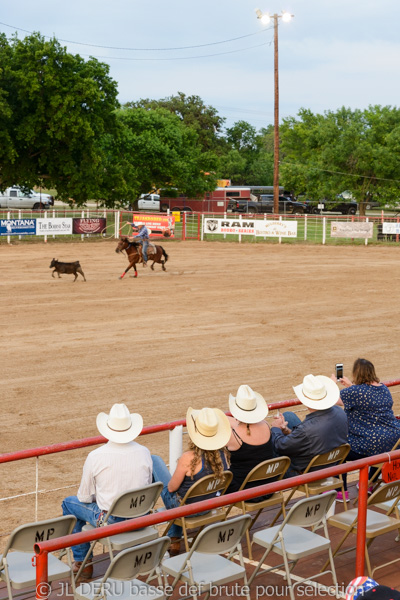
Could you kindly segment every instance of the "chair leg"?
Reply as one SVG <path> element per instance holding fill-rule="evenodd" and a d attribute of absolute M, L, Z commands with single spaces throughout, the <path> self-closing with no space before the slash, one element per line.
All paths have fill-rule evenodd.
<path fill-rule="evenodd" d="M 271 550 L 272 546 L 269 546 L 265 551 L 263 555 L 255 569 L 250 577 L 248 581 L 248 585 L 249 587 L 252 583 L 254 579 L 260 570 L 262 564 Z"/>
<path fill-rule="evenodd" d="M 345 534 L 341 540 L 338 545 L 333 552 L 332 557 L 336 556 L 336 555 L 351 532 L 352 534 L 353 529 L 348 529 Z M 329 563 L 329 558 L 324 564 L 320 571 L 320 572 L 325 571 Z"/>
<path fill-rule="evenodd" d="M 186 552 L 189 552 L 189 544 L 188 540 L 187 531 L 185 523 L 185 519 L 183 519 L 182 522 L 182 526 L 184 539 L 185 549 Z"/>

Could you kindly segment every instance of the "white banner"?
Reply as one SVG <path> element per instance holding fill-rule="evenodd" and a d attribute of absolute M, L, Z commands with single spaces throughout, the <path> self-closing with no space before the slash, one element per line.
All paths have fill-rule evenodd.
<path fill-rule="evenodd" d="M 272 220 L 268 221 L 268 220 L 263 221 L 259 220 L 261 221 L 256 221 L 256 236 L 273 237 L 284 237 L 297 238 L 297 221 L 282 221 Z"/>
<path fill-rule="evenodd" d="M 204 218 L 204 233 L 210 234 L 233 234 L 256 235 L 255 220 L 249 219 L 244 219 L 240 220 L 238 219 Z"/>
<path fill-rule="evenodd" d="M 73 218 L 50 218 L 46 219 L 42 218 L 38 218 L 36 225 L 36 235 L 65 235 L 73 233 Z"/>
<path fill-rule="evenodd" d="M 336 222 L 332 221 L 331 224 L 331 237 L 355 238 L 370 239 L 373 237 L 373 223 L 361 222 L 353 221 L 355 222 Z"/>
<path fill-rule="evenodd" d="M 382 233 L 385 234 L 400 234 L 400 223 L 390 222 L 383 222 L 382 227 Z"/>

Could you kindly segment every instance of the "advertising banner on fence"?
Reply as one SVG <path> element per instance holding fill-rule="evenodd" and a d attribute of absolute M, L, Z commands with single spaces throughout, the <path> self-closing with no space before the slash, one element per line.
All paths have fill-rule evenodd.
<path fill-rule="evenodd" d="M 280 237 L 297 238 L 297 221 L 271 221 L 266 220 L 264 221 L 256 221 L 256 236 L 273 237 Z"/>
<path fill-rule="evenodd" d="M 149 231 L 150 237 L 174 237 L 175 217 L 171 215 L 161 215 L 139 214 L 134 213 L 133 216 L 133 223 L 135 227 L 143 223 Z"/>
<path fill-rule="evenodd" d="M 206 218 L 204 221 L 204 233 L 213 234 L 237 234 L 258 236 L 267 237 L 297 237 L 297 221 L 285 221 L 244 219 L 240 220 L 236 219 L 228 219 Z"/>
<path fill-rule="evenodd" d="M 204 233 L 213 234 L 234 234 L 255 235 L 256 232 L 255 227 L 255 220 L 249 219 L 237 220 L 239 219 L 224 219 L 204 218 Z"/>
<path fill-rule="evenodd" d="M 106 218 L 73 218 L 73 234 L 100 234 L 105 231 L 107 226 L 107 222 Z"/>
<path fill-rule="evenodd" d="M 355 238 L 370 239 L 373 237 L 373 223 L 359 222 L 331 222 L 331 237 Z"/>
<path fill-rule="evenodd" d="M 72 222 L 72 218 L 38 218 L 36 221 L 37 224 L 36 229 L 36 235 L 64 235 L 73 233 Z"/>
<path fill-rule="evenodd" d="M 400 234 L 400 223 L 390 222 L 383 222 L 382 227 L 382 233 L 385 234 Z"/>
<path fill-rule="evenodd" d="M 0 235 L 6 236 L 17 235 L 36 235 L 36 219 L 0 219 Z"/>

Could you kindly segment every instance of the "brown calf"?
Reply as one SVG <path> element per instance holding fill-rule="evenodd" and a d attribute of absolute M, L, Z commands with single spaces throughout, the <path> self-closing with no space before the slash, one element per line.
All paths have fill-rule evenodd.
<path fill-rule="evenodd" d="M 54 268 L 52 273 L 52 277 L 54 277 L 54 273 L 57 272 L 60 279 L 60 273 L 71 274 L 75 275 L 74 281 L 76 281 L 79 272 L 86 282 L 85 276 L 81 267 L 79 261 L 71 262 L 61 262 L 53 258 L 49 268 Z"/>

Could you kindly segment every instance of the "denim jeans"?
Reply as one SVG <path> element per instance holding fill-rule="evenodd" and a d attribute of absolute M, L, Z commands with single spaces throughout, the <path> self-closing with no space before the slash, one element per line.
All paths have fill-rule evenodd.
<path fill-rule="evenodd" d="M 149 243 L 150 242 L 146 239 L 145 238 L 142 242 L 142 248 L 143 260 L 147 262 L 148 259 L 147 254 L 147 250 Z"/>
<path fill-rule="evenodd" d="M 162 458 L 156 455 L 152 455 L 153 465 L 153 482 L 163 482 L 163 489 L 161 493 L 161 497 L 165 507 L 168 509 L 176 508 L 181 504 L 176 492 L 169 492 L 168 488 L 168 484 L 171 478 L 168 468 Z M 172 524 L 168 532 L 169 537 L 182 537 L 182 527 Z"/>
<path fill-rule="evenodd" d="M 297 415 L 297 414 L 290 411 L 285 411 L 283 414 L 285 421 L 287 421 L 287 426 L 292 432 L 302 421 Z M 301 473 L 291 465 L 290 465 L 288 469 L 285 474 L 284 479 L 299 475 Z"/>
<path fill-rule="evenodd" d="M 99 516 L 102 511 L 95 502 L 89 503 L 84 503 L 78 500 L 77 496 L 70 496 L 63 500 L 62 505 L 63 515 L 73 515 L 78 519 L 72 533 L 76 533 L 81 532 L 83 527 L 88 523 L 96 527 Z M 72 547 L 73 556 L 75 561 L 83 561 L 90 547 L 90 543 L 84 543 Z M 117 522 L 127 520 L 123 518 L 111 516 L 107 522 L 110 525 Z"/>

